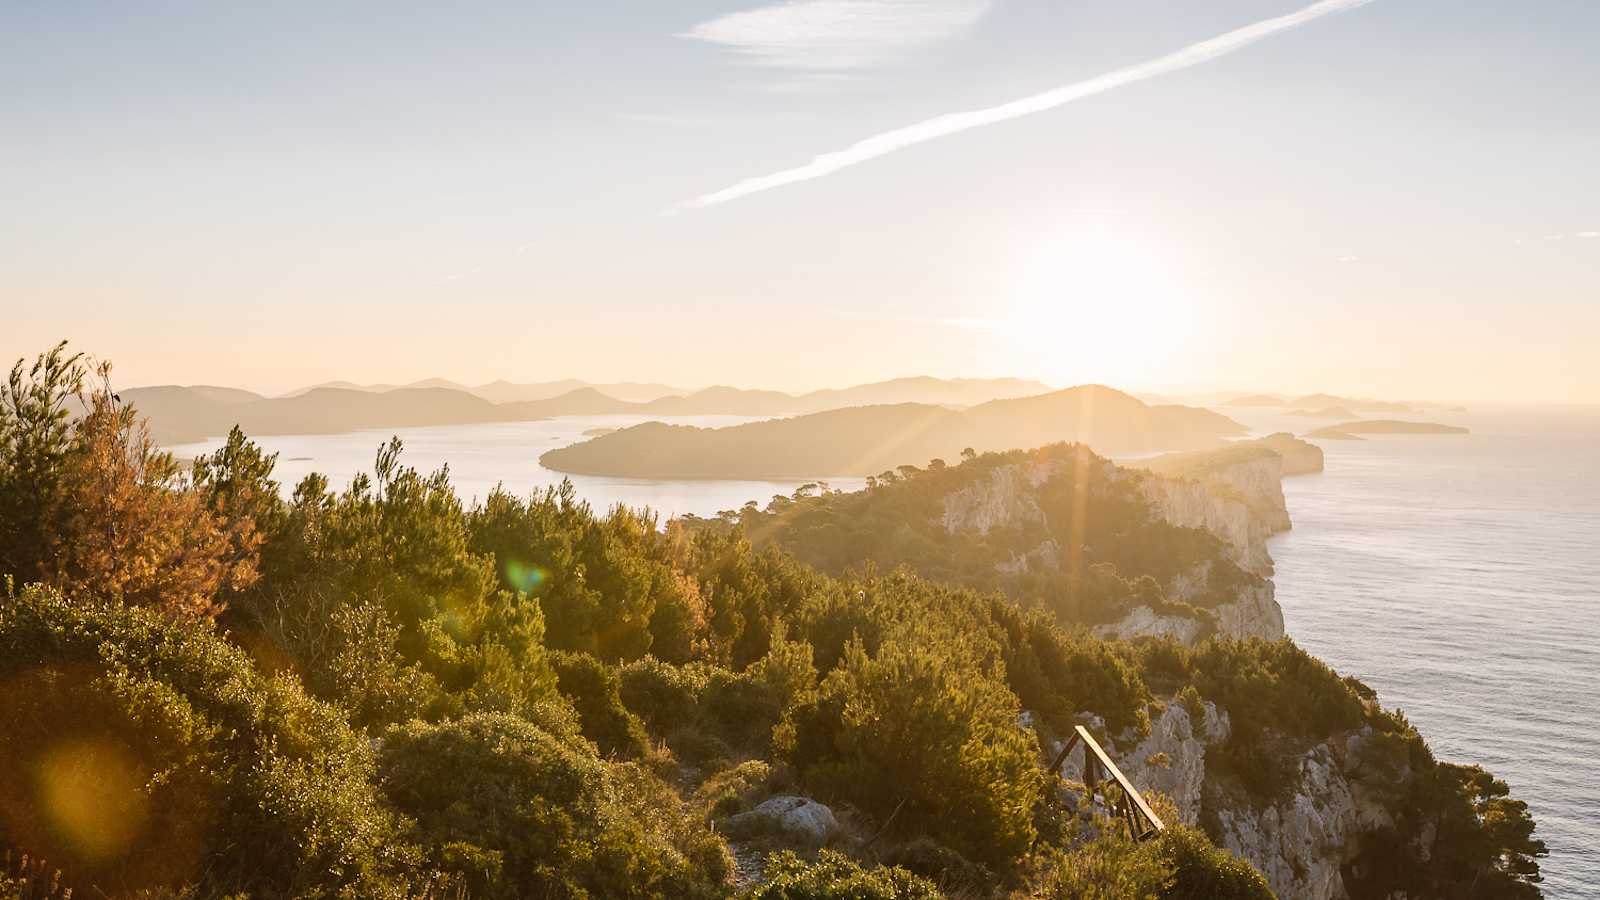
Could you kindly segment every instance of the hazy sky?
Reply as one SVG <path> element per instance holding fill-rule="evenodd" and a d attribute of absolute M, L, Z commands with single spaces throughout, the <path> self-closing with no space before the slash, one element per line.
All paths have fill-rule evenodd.
<path fill-rule="evenodd" d="M 911 374 L 1033 376 L 1059 385 L 1095 381 L 1129 388 L 1323 390 L 1398 398 L 1600 400 L 1600 4 L 1592 0 L 1374 0 L 1317 9 L 1252 43 L 1187 46 L 1305 9 L 1309 0 L 847 0 L 530 3 L 88 3 L 57 0 L 0 5 L 0 359 L 31 355 L 61 338 L 117 362 L 122 383 L 222 383 L 277 390 L 321 380 L 639 379 L 800 389 Z M 1072 102 L 1006 120 L 1006 105 L 1065 87 Z"/>

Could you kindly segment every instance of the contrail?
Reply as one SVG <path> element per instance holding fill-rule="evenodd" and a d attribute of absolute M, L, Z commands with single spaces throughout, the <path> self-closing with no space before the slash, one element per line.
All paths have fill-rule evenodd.
<path fill-rule="evenodd" d="M 1176 52 L 1011 102 L 979 110 L 948 114 L 867 138 L 843 150 L 819 155 L 803 166 L 744 180 L 727 188 L 683 202 L 669 211 L 708 207 L 781 186 L 814 179 L 940 137 L 1052 109 L 1094 95 L 1219 58 L 1275 34 L 1306 24 L 1322 17 L 1366 5 L 1374 0 L 1321 0 L 1295 12 L 1249 25 L 1186 47 Z"/>

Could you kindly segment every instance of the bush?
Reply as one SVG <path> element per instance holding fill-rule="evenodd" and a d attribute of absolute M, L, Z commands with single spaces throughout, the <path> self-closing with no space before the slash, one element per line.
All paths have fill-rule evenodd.
<path fill-rule="evenodd" d="M 807 863 L 790 851 L 783 851 L 770 857 L 764 873 L 765 882 L 742 895 L 745 900 L 939 900 L 942 896 L 933 884 L 903 869 L 880 867 L 865 869 L 840 853 L 824 849 L 814 863 Z"/>
<path fill-rule="evenodd" d="M 997 887 L 995 875 L 985 867 L 969 860 L 950 848 L 926 838 L 918 838 L 891 848 L 882 857 L 885 864 L 901 868 L 928 879 L 944 890 L 964 896 L 990 896 Z"/>
<path fill-rule="evenodd" d="M 372 785 L 373 755 L 365 739 L 350 729 L 337 709 L 306 698 L 293 680 L 261 677 L 244 654 L 222 640 L 208 623 L 173 623 L 148 610 L 68 601 L 52 591 L 32 586 L 0 605 L 0 688 L 8 699 L 0 708 L 0 842 L 49 859 L 68 873 L 79 896 L 91 895 L 91 885 L 112 894 L 193 882 L 204 897 L 245 890 L 256 897 L 317 896 L 342 890 L 373 897 L 400 896 L 414 880 L 420 853 L 403 838 L 402 823 L 383 803 Z"/>
<path fill-rule="evenodd" d="M 598 746 L 602 755 L 633 759 L 642 758 L 650 747 L 643 725 L 623 704 L 620 697 L 617 673 L 594 657 L 584 653 L 556 651 L 551 654 L 551 661 L 556 672 L 558 690 L 571 702 L 579 717 L 583 734 Z"/>
<path fill-rule="evenodd" d="M 693 804 L 711 819 L 724 818 L 751 807 L 770 792 L 773 768 L 762 760 L 749 760 L 707 778 L 695 792 Z"/>
<path fill-rule="evenodd" d="M 858 642 L 847 648 L 844 661 L 823 683 L 816 701 L 797 708 L 785 731 L 800 778 L 823 794 L 851 802 L 884 822 L 897 813 L 895 827 L 935 838 L 972 859 L 1001 867 L 1025 853 L 1035 836 L 1032 814 L 1043 793 L 1044 778 L 1037 762 L 1037 742 L 1017 724 L 1017 700 L 1003 684 L 949 648 L 939 648 L 926 641 L 887 642 L 870 658 Z"/>
<path fill-rule="evenodd" d="M 1171 824 L 1154 841 L 1162 858 L 1172 867 L 1173 881 L 1161 895 L 1164 900 L 1273 900 L 1273 895 L 1264 877 L 1247 862 L 1224 849 L 1214 846 L 1202 832 L 1187 826 Z"/>
<path fill-rule="evenodd" d="M 436 864 L 465 876 L 472 896 L 485 898 L 564 897 L 713 897 L 732 872 L 726 848 L 704 823 L 686 813 L 668 788 L 638 767 L 603 763 L 585 741 L 506 714 L 480 713 L 436 724 L 416 722 L 390 729 L 380 758 L 384 789 L 395 804 L 415 818 L 427 845 L 437 848 Z"/>
<path fill-rule="evenodd" d="M 1294 745 L 1323 740 L 1337 732 L 1359 727 L 1365 720 L 1365 704 L 1343 679 L 1287 638 L 1275 642 L 1223 640 L 1208 641 L 1190 653 L 1192 676 L 1200 694 L 1229 711 L 1232 731 L 1218 758 L 1259 800 L 1278 797 L 1291 787 L 1296 774 Z"/>
<path fill-rule="evenodd" d="M 652 657 L 646 657 L 623 666 L 619 671 L 619 696 L 625 706 L 642 720 L 652 735 L 661 736 L 692 724 L 695 715 L 699 692 L 704 683 L 702 670 L 675 666 Z"/>
<path fill-rule="evenodd" d="M 1154 842 L 1135 843 L 1116 830 L 1114 825 L 1098 838 L 1068 850 L 1057 850 L 1049 853 L 1046 873 L 1031 895 L 1038 900 L 1154 900 L 1164 897 L 1174 882 L 1174 867 L 1160 853 Z"/>
<path fill-rule="evenodd" d="M 773 730 L 780 720 L 784 709 L 779 690 L 753 673 L 737 673 L 718 667 L 709 670 L 700 697 L 700 708 L 704 721 L 725 741 L 736 750 L 758 755 L 767 753 L 771 744 Z"/>

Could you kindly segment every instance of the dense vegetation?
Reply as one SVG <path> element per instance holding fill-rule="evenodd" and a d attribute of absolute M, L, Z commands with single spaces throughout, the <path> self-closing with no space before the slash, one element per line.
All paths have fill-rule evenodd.
<path fill-rule="evenodd" d="M 699 527 L 740 527 L 760 546 L 773 546 L 823 572 L 839 576 L 868 562 L 884 572 L 904 567 L 932 581 L 1004 593 L 1022 605 L 1047 609 L 1064 622 L 1093 624 L 1119 618 L 1130 605 L 1141 604 L 1207 619 L 1206 608 L 1233 598 L 1236 588 L 1262 581 L 1230 560 L 1218 538 L 1203 530 L 1173 526 L 1154 513 L 1138 487 L 1145 474 L 1116 466 L 1080 444 L 1052 444 L 1033 450 L 968 455 L 955 467 L 935 458 L 926 468 L 905 465 L 869 478 L 868 490 L 846 494 L 819 484 L 805 486 L 789 497 L 777 496 L 763 509 L 753 502 Z M 1203 589 L 1184 600 L 1167 597 L 1164 585 L 1198 570 L 1206 573 Z"/>
<path fill-rule="evenodd" d="M 903 572 L 826 574 L 733 528 L 689 528 L 624 509 L 596 515 L 565 487 L 523 499 L 501 492 L 468 509 L 453 494 L 447 470 L 427 475 L 405 466 L 398 441 L 380 449 L 373 472 L 339 491 L 311 475 L 284 498 L 272 477 L 274 460 L 236 431 L 219 451 L 186 467 L 151 446 L 136 416 L 61 347 L 0 388 L 0 565 L 8 576 L 0 622 L 0 845 L 59 866 L 76 896 L 423 897 L 662 897 L 891 898 L 951 896 L 1071 896 L 1112 869 L 1139 874 L 1101 897 L 1265 897 L 1261 876 L 1192 829 L 1171 828 L 1160 841 L 1131 846 L 1107 823 L 1085 829 L 1082 800 L 1042 768 L 1041 736 L 1096 714 L 1112 735 L 1144 732 L 1155 689 L 1245 705 L 1229 754 L 1243 771 L 1281 740 L 1302 741 L 1367 722 L 1389 729 L 1396 763 L 1419 773 L 1393 835 L 1373 835 L 1372 866 L 1351 875 L 1377 895 L 1400 886 L 1417 896 L 1533 896 L 1537 849 L 1525 811 L 1486 773 L 1434 763 L 1415 733 L 1287 642 L 1138 646 L 1100 642 L 980 585 L 940 584 Z M 717 822 L 778 792 L 803 793 L 834 805 L 845 825 L 827 852 L 790 854 L 774 835 L 729 842 Z M 1424 825 L 1450 837 L 1424 862 L 1407 848 Z M 733 851 L 767 856 L 765 878 L 746 885 Z"/>

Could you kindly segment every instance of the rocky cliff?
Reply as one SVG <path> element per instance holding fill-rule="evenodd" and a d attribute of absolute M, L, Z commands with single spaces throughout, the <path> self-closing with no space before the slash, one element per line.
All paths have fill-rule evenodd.
<path fill-rule="evenodd" d="M 1273 567 L 1266 549 L 1266 538 L 1290 526 L 1281 486 L 1284 457 L 1268 449 L 1252 447 L 1244 451 L 1229 451 L 1225 458 L 1203 453 L 1204 462 L 1183 475 L 1152 475 L 1103 462 L 1102 477 L 1115 480 L 1132 479 L 1154 515 L 1174 525 L 1205 530 L 1218 537 L 1235 563 L 1260 577 L 1230 588 L 1231 599 L 1209 605 L 1210 619 L 1194 616 L 1193 610 L 1159 609 L 1151 605 L 1135 605 L 1121 619 L 1094 627 L 1095 634 L 1106 639 L 1168 636 L 1189 645 L 1213 633 L 1276 640 L 1284 635 L 1283 616 L 1269 579 Z M 972 532 L 983 536 L 996 529 L 1043 524 L 1047 518 L 1038 500 L 1038 490 L 1060 472 L 1065 462 L 1030 461 L 997 467 L 969 485 L 944 497 L 940 524 L 946 533 Z M 1168 599 L 1197 604 L 1210 590 L 1212 564 L 1203 562 L 1168 579 L 1163 586 Z M 999 564 L 1001 571 L 1015 575 L 1035 566 L 1053 571 L 1060 567 L 1061 548 L 1056 540 L 1047 539 Z"/>
<path fill-rule="evenodd" d="M 1107 748 L 1125 775 L 1146 794 L 1157 793 L 1171 799 L 1182 823 L 1204 827 L 1216 843 L 1240 855 L 1263 873 L 1278 896 L 1300 900 L 1344 900 L 1351 896 L 1342 874 L 1353 862 L 1364 835 L 1395 824 L 1391 809 L 1394 786 L 1364 771 L 1372 732 L 1367 727 L 1330 738 L 1298 754 L 1296 783 L 1284 797 L 1263 805 L 1245 798 L 1227 779 L 1209 774 L 1208 757 L 1229 740 L 1231 727 L 1229 714 L 1207 701 L 1199 718 L 1174 698 L 1168 698 L 1160 713 L 1152 716 L 1150 734 L 1141 741 L 1127 734 Z M 1082 753 L 1073 753 L 1061 771 L 1070 780 L 1082 780 Z M 1102 726 L 1096 716 L 1081 714 L 1093 732 Z"/>
<path fill-rule="evenodd" d="M 1268 538 L 1291 527 L 1283 492 L 1284 457 L 1264 447 L 1235 451 L 1201 468 L 1151 468 L 1157 476 L 1143 480 L 1139 486 L 1154 512 L 1177 526 L 1205 529 L 1224 541 L 1233 560 L 1248 571 L 1265 576 L 1272 573 L 1272 561 L 1265 545 Z"/>
<path fill-rule="evenodd" d="M 1212 633 L 1237 638 L 1259 637 L 1265 640 L 1277 640 L 1285 635 L 1283 612 L 1275 597 L 1275 588 L 1270 580 L 1262 579 L 1256 583 L 1238 586 L 1232 589 L 1233 599 L 1213 606 L 1208 610 L 1214 619 L 1210 622 L 1179 612 L 1161 612 L 1148 605 L 1136 605 L 1117 621 L 1098 625 L 1090 630 L 1099 638 L 1129 640 L 1143 637 L 1170 637 L 1186 645 L 1191 645 Z M 1190 600 L 1197 593 L 1186 587 L 1193 578 L 1180 575 L 1168 588 L 1168 597 L 1180 600 Z"/>

